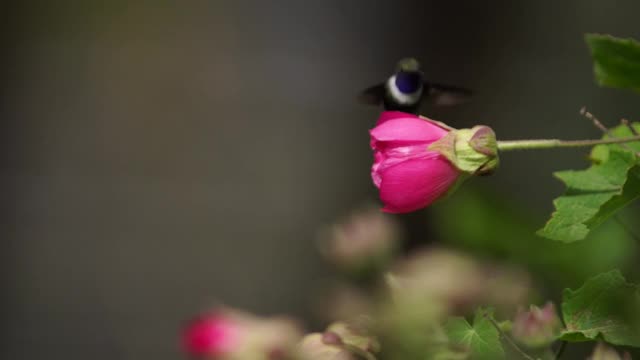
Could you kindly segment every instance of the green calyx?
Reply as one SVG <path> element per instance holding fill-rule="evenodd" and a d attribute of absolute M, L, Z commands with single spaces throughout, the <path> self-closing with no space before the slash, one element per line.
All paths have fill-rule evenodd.
<path fill-rule="evenodd" d="M 497 144 L 495 133 L 490 127 L 481 125 L 468 129 L 463 129 L 453 130 L 439 140 L 430 145 L 427 149 L 439 152 L 444 156 L 462 172 L 472 175 L 486 175 L 491 173 L 498 167 L 499 163 Z"/>

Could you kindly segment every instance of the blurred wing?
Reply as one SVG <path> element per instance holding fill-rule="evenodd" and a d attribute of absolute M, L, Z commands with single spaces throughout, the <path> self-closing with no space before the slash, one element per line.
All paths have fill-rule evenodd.
<path fill-rule="evenodd" d="M 364 104 L 377 105 L 381 104 L 383 101 L 385 93 L 385 88 L 384 83 L 381 83 L 370 87 L 364 90 L 359 94 L 358 99 L 359 102 Z"/>
<path fill-rule="evenodd" d="M 425 82 L 425 89 L 428 89 L 428 93 L 426 97 L 432 104 L 439 106 L 448 106 L 461 104 L 469 100 L 473 93 L 468 89 L 452 86 L 434 83 L 429 83 Z"/>

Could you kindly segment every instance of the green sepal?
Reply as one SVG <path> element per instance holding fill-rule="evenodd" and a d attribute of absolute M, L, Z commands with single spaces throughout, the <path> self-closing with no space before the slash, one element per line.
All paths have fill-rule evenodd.
<path fill-rule="evenodd" d="M 479 125 L 469 129 L 465 129 L 453 130 L 439 140 L 430 145 L 428 149 L 432 151 L 437 151 L 450 161 L 457 169 L 464 173 L 472 175 L 484 175 L 493 172 L 499 165 L 496 136 L 492 129 L 486 126 Z"/>

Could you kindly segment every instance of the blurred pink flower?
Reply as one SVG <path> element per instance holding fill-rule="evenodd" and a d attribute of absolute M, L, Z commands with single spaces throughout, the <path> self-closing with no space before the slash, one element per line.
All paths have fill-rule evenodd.
<path fill-rule="evenodd" d="M 184 350 L 189 354 L 193 356 L 221 356 L 232 351 L 239 344 L 239 326 L 232 318 L 221 312 L 213 312 L 215 313 L 205 314 L 191 321 L 187 326 L 182 335 L 182 342 Z"/>
<path fill-rule="evenodd" d="M 305 336 L 299 345 L 298 358 L 302 360 L 358 360 L 357 356 L 353 354 L 342 346 L 342 341 L 338 335 L 329 332 L 327 333 L 312 333 Z"/>
<path fill-rule="evenodd" d="M 447 135 L 450 131 L 433 122 L 427 121 L 413 114 L 395 111 L 384 111 L 381 116 L 375 128 L 370 131 L 371 139 L 371 146 L 374 151 L 374 163 L 372 167 L 372 176 L 374 184 L 379 188 L 381 201 L 385 204 L 383 211 L 394 213 L 402 213 L 414 211 L 427 206 L 446 194 L 456 182 L 461 173 L 448 159 L 439 152 L 427 149 L 430 145 Z"/>
<path fill-rule="evenodd" d="M 360 319 L 360 321 L 353 323 L 337 322 L 329 325 L 323 333 L 315 333 L 309 334 L 303 338 L 298 347 L 298 360 L 342 360 L 375 359 L 374 354 L 380 352 L 380 345 L 377 339 L 369 332 L 371 324 L 369 319 Z"/>
<path fill-rule="evenodd" d="M 403 311 L 410 311 L 411 304 L 417 304 L 419 311 L 427 311 L 430 306 L 435 313 L 467 313 L 480 305 L 490 304 L 500 311 L 508 311 L 530 298 L 531 280 L 527 274 L 517 269 L 479 260 L 456 251 L 438 248 L 429 248 L 415 251 L 406 258 L 398 261 L 396 266 L 384 277 L 394 304 L 405 304 Z"/>
<path fill-rule="evenodd" d="M 288 359 L 291 353 L 302 336 L 302 332 L 295 321 L 287 317 L 259 317 L 246 312 L 230 308 L 219 307 L 210 312 L 199 316 L 187 324 L 182 333 L 182 343 L 184 352 L 195 358 L 211 360 L 251 359 L 258 360 L 269 360 Z"/>
<path fill-rule="evenodd" d="M 555 340 L 561 329 L 562 325 L 561 321 L 556 311 L 553 303 L 549 302 L 541 309 L 536 306 L 531 306 L 529 311 L 520 311 L 516 316 L 513 322 L 512 333 L 513 337 L 518 341 L 530 347 L 543 347 L 549 345 Z"/>
<path fill-rule="evenodd" d="M 395 254 L 401 239 L 400 228 L 388 214 L 384 214 L 374 208 L 366 208 L 366 210 L 357 211 L 340 223 L 335 224 L 321 233 L 319 244 L 320 251 L 323 256 L 345 273 L 355 278 L 361 279 L 375 275 L 384 270 Z"/>

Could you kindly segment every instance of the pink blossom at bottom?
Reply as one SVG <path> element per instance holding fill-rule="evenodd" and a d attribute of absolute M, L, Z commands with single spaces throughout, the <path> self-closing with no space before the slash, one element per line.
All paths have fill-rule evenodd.
<path fill-rule="evenodd" d="M 227 317 L 223 314 L 214 313 L 204 315 L 194 320 L 188 324 L 182 335 L 182 344 L 185 351 L 189 354 L 195 356 L 219 356 L 233 351 L 239 342 L 239 330 L 238 326 L 233 319 Z"/>

